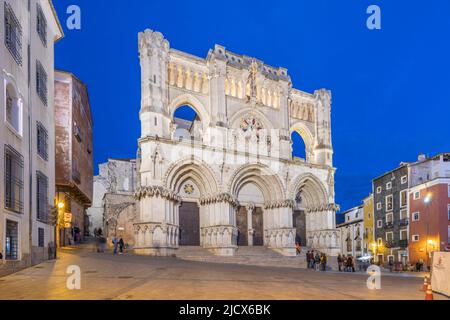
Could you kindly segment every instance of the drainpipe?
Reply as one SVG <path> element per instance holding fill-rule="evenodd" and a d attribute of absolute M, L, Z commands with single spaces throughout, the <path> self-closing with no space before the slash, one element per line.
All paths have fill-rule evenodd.
<path fill-rule="evenodd" d="M 27 53 L 28 73 L 28 131 L 29 151 L 28 149 L 29 157 L 29 239 L 30 261 L 31 266 L 33 261 L 32 258 L 32 244 L 33 226 L 32 228 L 33 220 L 33 211 L 32 209 L 33 200 L 32 192 L 33 188 L 32 157 L 32 116 L 31 81 L 31 37 L 32 31 L 31 24 L 31 4 L 28 0 L 28 16 L 29 28 Z"/>

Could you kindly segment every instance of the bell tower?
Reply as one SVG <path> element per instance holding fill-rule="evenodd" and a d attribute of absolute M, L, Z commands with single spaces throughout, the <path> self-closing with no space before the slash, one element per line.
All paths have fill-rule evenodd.
<path fill-rule="evenodd" d="M 168 65 L 170 44 L 161 33 L 147 29 L 144 33 L 139 33 L 139 47 L 141 70 L 141 93 L 142 91 L 140 116 L 141 124 L 141 138 L 152 136 L 170 138 L 170 116 L 168 108 Z"/>

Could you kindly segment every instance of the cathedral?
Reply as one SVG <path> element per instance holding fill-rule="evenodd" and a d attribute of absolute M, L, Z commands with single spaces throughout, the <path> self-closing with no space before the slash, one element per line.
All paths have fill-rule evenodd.
<path fill-rule="evenodd" d="M 209 51 L 206 59 L 173 49 L 161 33 L 147 29 L 138 35 L 141 72 L 141 135 L 138 141 L 139 151 L 138 185 L 135 194 L 138 210 L 134 225 L 134 249 L 137 254 L 162 256 L 175 254 L 180 246 L 199 246 L 219 256 L 233 256 L 241 246 L 263 246 L 287 256 L 296 255 L 295 243 L 336 256 L 340 246 L 339 232 L 335 227 L 335 216 L 337 208 L 335 204 L 333 154 L 331 135 L 331 95 L 328 90 L 322 89 L 309 93 L 293 88 L 287 69 L 268 65 L 258 59 L 234 53 L 219 45 Z M 293 157 L 291 136 L 295 132 L 300 135 L 306 147 L 304 158 Z M 188 120 L 177 118 L 177 109 L 187 107 L 195 111 L 195 117 Z"/>

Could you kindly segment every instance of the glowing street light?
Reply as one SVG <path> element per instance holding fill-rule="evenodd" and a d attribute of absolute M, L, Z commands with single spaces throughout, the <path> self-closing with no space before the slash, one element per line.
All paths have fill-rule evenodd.
<path fill-rule="evenodd" d="M 64 209 L 65 206 L 64 202 L 58 202 L 58 208 L 60 209 Z"/>
<path fill-rule="evenodd" d="M 430 203 L 432 198 L 432 194 L 430 193 L 429 192 L 425 198 L 424 197 L 424 202 L 425 204 L 429 204 Z"/>

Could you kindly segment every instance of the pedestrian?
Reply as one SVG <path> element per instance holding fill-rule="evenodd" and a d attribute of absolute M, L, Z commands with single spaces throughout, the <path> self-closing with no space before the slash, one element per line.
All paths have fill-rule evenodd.
<path fill-rule="evenodd" d="M 310 268 L 310 250 L 308 250 L 306 254 L 307 269 L 308 268 Z"/>
<path fill-rule="evenodd" d="M 323 253 L 322 260 L 322 271 L 326 271 L 327 259 L 327 257 L 325 253 Z"/>
<path fill-rule="evenodd" d="M 119 247 L 119 254 L 122 255 L 123 253 L 124 245 L 125 245 L 122 237 L 120 237 L 120 239 L 118 243 Z"/>
<path fill-rule="evenodd" d="M 343 261 L 341 254 L 339 253 L 337 258 L 339 271 L 340 272 L 342 271 L 342 267 Z"/>
<path fill-rule="evenodd" d="M 300 255 L 301 253 L 301 247 L 299 243 L 296 243 L 296 255 Z"/>
<path fill-rule="evenodd" d="M 97 228 L 94 228 L 93 233 L 94 233 L 94 237 L 97 237 L 98 236 L 98 232 Z"/>
<path fill-rule="evenodd" d="M 112 241 L 113 245 L 113 254 L 116 255 L 117 255 L 118 243 L 118 239 L 114 236 Z"/>
<path fill-rule="evenodd" d="M 315 270 L 318 271 L 319 271 L 320 265 L 320 255 L 318 251 L 315 256 L 314 263 L 315 261 Z"/>

